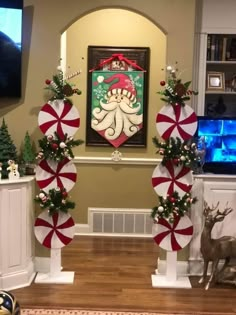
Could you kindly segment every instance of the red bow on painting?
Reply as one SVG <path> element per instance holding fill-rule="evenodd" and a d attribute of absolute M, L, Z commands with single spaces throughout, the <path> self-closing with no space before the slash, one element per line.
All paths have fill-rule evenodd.
<path fill-rule="evenodd" d="M 102 66 L 111 62 L 114 60 L 118 59 L 120 61 L 124 61 L 128 64 L 132 66 L 134 68 L 142 71 L 146 71 L 144 69 L 139 66 L 134 62 L 123 56 L 123 54 L 111 54 L 113 55 L 109 58 L 103 61 L 97 66 L 94 68 L 90 70 L 89 71 L 89 72 L 93 72 L 93 71 L 102 67 Z"/>

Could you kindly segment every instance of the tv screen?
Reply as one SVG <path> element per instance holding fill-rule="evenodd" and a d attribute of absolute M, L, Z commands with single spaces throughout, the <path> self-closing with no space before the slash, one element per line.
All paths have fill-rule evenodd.
<path fill-rule="evenodd" d="M 198 143 L 205 147 L 205 155 L 203 168 L 205 172 L 209 172 L 219 174 L 229 174 L 236 173 L 236 117 L 228 117 L 214 118 L 203 116 L 198 118 L 198 124 L 197 133 Z"/>
<path fill-rule="evenodd" d="M 0 0 L 0 97 L 21 97 L 21 66 L 22 44 L 22 22 L 23 0 Z"/>

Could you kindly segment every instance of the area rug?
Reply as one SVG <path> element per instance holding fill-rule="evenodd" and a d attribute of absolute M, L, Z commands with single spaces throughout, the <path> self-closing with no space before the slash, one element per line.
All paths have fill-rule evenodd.
<path fill-rule="evenodd" d="M 125 312 L 105 311 L 98 311 L 80 310 L 76 310 L 70 309 L 72 310 L 46 309 L 24 309 L 22 310 L 21 311 L 21 315 L 169 315 L 166 313 L 149 313 L 143 312 L 139 313 L 135 312 Z M 170 314 L 173 315 L 187 315 L 185 314 Z M 192 314 L 190 315 L 194 315 L 196 314 Z"/>
<path fill-rule="evenodd" d="M 143 312 L 139 313 L 135 312 L 126 312 L 106 311 L 99 311 L 79 310 L 72 310 L 74 309 L 69 310 L 65 310 L 61 309 L 62 310 L 56 309 L 25 309 L 21 310 L 21 315 L 169 315 L 166 313 L 149 313 Z M 187 315 L 185 314 L 170 314 L 173 315 Z M 190 315 L 194 315 L 196 314 L 192 314 Z"/>
<path fill-rule="evenodd" d="M 120 311 L 122 312 L 116 311 L 96 311 L 88 310 L 58 309 L 21 309 L 21 315 L 236 315 L 232 313 L 218 313 L 212 314 L 214 313 L 207 312 L 181 313 L 171 313 L 165 312 L 167 313 L 140 312 L 128 312 Z"/>

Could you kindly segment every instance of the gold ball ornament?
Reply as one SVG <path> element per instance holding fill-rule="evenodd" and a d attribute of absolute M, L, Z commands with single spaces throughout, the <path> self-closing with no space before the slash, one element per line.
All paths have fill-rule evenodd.
<path fill-rule="evenodd" d="M 0 293 L 0 315 L 20 315 L 20 306 L 15 297 L 10 292 L 1 290 Z"/>

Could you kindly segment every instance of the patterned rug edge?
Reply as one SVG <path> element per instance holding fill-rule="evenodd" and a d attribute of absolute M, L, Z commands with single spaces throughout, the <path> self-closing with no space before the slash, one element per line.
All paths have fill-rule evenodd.
<path fill-rule="evenodd" d="M 97 311 L 91 310 L 59 309 L 46 309 L 40 308 L 38 309 L 21 309 L 21 315 L 232 315 L 234 314 L 224 313 L 219 313 L 215 314 L 208 312 L 200 312 L 188 313 L 190 312 L 182 313 L 173 313 L 166 312 L 168 313 L 152 312 L 143 312 L 121 311 Z"/>
<path fill-rule="evenodd" d="M 150 312 L 152 313 L 144 312 L 132 312 L 126 311 L 128 312 L 120 311 L 96 311 L 84 310 L 64 309 L 21 309 L 21 315 L 187 315 L 185 314 L 178 314 L 160 313 L 156 313 Z M 196 315 L 194 314 L 188 314 L 191 315 Z"/>

